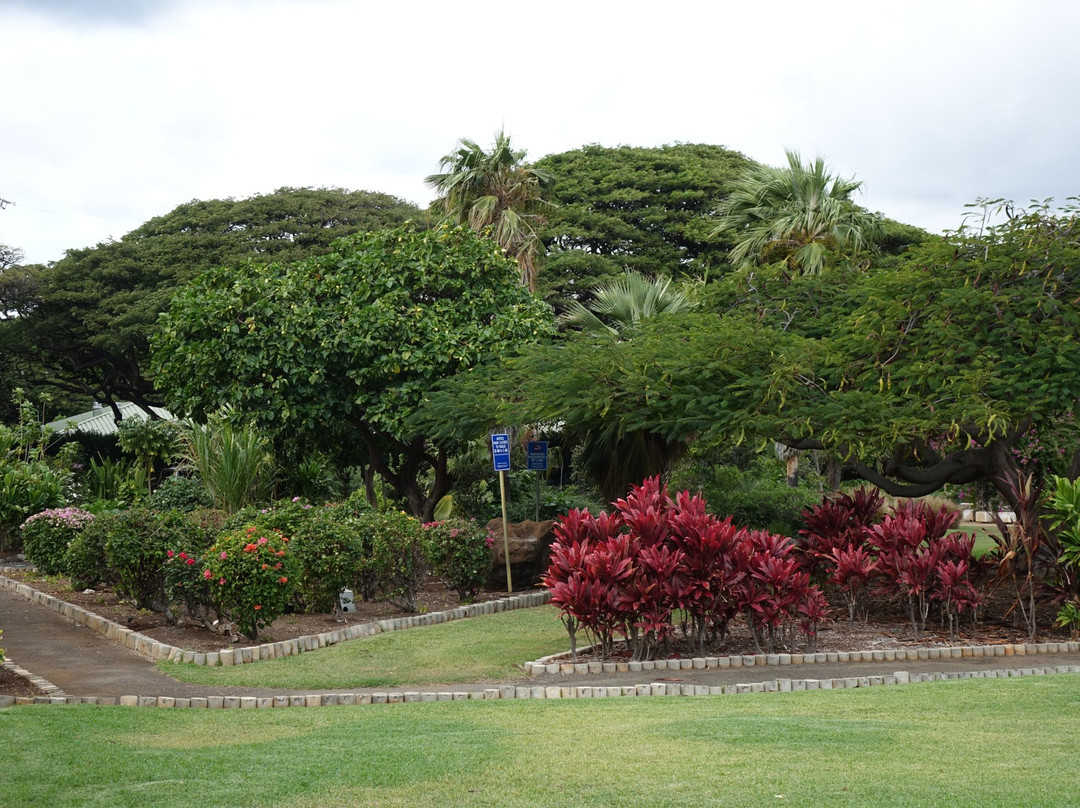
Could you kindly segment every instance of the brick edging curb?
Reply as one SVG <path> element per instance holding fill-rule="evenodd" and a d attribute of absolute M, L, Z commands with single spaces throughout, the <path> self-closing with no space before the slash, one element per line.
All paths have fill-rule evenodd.
<path fill-rule="evenodd" d="M 0 585 L 83 626 L 152 660 L 165 660 L 180 663 L 214 666 L 236 665 L 296 655 L 343 642 L 387 632 L 444 623 L 460 619 L 543 605 L 550 601 L 550 592 L 544 590 L 467 605 L 444 611 L 355 624 L 334 631 L 302 636 L 295 639 L 206 653 L 190 651 L 155 640 L 85 609 L 6 577 L 5 573 L 25 570 L 21 568 L 0 567 Z"/>
<path fill-rule="evenodd" d="M 0 708 L 28 704 L 82 704 L 195 709 L 257 709 L 385 704 L 467 700 L 554 699 L 673 696 L 713 696 L 842 689 L 903 685 L 924 682 L 979 678 L 1008 678 L 1080 672 L 1080 665 L 912 674 L 901 670 L 889 675 L 817 679 L 777 679 L 769 681 L 719 686 L 690 685 L 660 682 L 618 686 L 526 686 L 504 685 L 479 691 L 391 692 L 291 695 L 268 697 L 218 696 L 188 698 L 128 695 L 115 698 L 56 696 L 20 697 L 0 696 Z"/>
<path fill-rule="evenodd" d="M 883 650 L 800 654 L 756 654 L 666 659 L 635 662 L 620 661 L 616 662 L 571 662 L 566 660 L 567 653 L 557 654 L 524 664 L 525 672 L 531 676 L 551 674 L 580 675 L 682 670 L 718 670 L 747 667 L 808 665 L 834 663 L 855 663 L 897 661 L 921 661 L 945 659 L 1009 657 L 1059 653 L 1080 653 L 1080 642 L 1055 642 L 1051 643 L 1035 643 L 907 648 Z"/>

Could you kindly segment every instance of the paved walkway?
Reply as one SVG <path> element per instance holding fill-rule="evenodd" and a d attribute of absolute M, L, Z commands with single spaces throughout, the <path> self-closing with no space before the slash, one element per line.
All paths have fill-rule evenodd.
<path fill-rule="evenodd" d="M 182 683 L 163 674 L 147 659 L 9 590 L 0 588 L 0 626 L 3 630 L 2 644 L 11 660 L 19 667 L 56 685 L 68 697 L 118 698 L 126 696 L 190 698 L 216 696 L 261 697 L 351 693 L 355 694 L 420 692 L 463 693 L 482 691 L 505 683 L 521 686 L 621 687 L 659 683 L 715 687 L 790 679 L 836 679 L 855 677 L 889 676 L 901 670 L 910 674 L 945 673 L 1080 666 L 1080 653 L 1056 653 L 1020 656 L 823 664 L 703 670 L 660 671 L 581 675 L 544 674 L 507 683 L 471 682 L 422 687 L 372 688 L 297 691 L 265 688 L 221 688 Z"/>

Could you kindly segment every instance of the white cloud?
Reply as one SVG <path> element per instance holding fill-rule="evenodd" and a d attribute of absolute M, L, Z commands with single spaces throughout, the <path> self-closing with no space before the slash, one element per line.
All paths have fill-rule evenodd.
<path fill-rule="evenodd" d="M 764 162 L 780 163 L 785 147 L 825 157 L 837 172 L 864 180 L 867 206 L 933 230 L 956 226 L 964 203 L 978 196 L 1063 197 L 1080 192 L 1080 161 L 1074 154 L 1080 123 L 1071 87 L 1080 59 L 1071 40 L 1080 22 L 1080 8 L 1067 0 L 909 3 L 886 6 L 853 2 L 669 3 L 550 3 L 535 7 L 480 1 L 461 7 L 425 1 L 378 5 L 347 0 L 173 0 L 167 3 L 35 2 L 0 7 L 0 25 L 7 34 L 0 90 L 8 123 L 0 133 L 0 197 L 17 203 L 0 212 L 0 242 L 22 247 L 31 261 L 44 261 L 123 233 L 189 199 L 247 195 L 287 185 L 331 185 L 388 192 L 424 204 L 431 197 L 422 180 L 463 135 L 486 143 L 503 124 L 533 158 L 591 143 L 649 146 L 678 141 L 720 143 Z"/>

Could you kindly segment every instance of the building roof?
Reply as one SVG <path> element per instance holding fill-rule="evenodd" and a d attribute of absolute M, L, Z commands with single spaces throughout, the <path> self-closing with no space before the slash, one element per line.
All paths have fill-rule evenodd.
<path fill-rule="evenodd" d="M 105 435 L 117 433 L 117 426 L 112 409 L 95 403 L 94 408 L 90 411 L 54 421 L 46 425 L 59 433 L 79 431 L 80 432 Z M 147 420 L 149 416 L 142 408 L 130 401 L 121 401 L 116 403 L 123 419 Z M 152 407 L 153 412 L 165 420 L 177 420 L 170 412 L 162 408 Z"/>

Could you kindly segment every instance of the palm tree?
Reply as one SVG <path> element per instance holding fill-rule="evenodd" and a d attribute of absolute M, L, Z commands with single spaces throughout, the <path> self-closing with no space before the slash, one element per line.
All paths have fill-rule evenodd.
<path fill-rule="evenodd" d="M 425 183 L 440 194 L 440 202 L 447 219 L 459 224 L 467 224 L 477 232 L 490 227 L 493 239 L 519 264 L 521 284 L 534 291 L 540 253 L 542 244 L 533 227 L 543 222 L 543 212 L 552 205 L 545 197 L 553 185 L 553 178 L 548 172 L 525 164 L 526 151 L 512 149 L 509 135 L 500 130 L 496 135 L 491 151 L 487 152 L 474 141 L 462 137 L 456 150 L 441 159 L 440 168 L 445 172 L 425 177 Z"/>
<path fill-rule="evenodd" d="M 601 494 L 610 501 L 625 495 L 629 487 L 647 478 L 664 472 L 686 452 L 686 441 L 670 441 L 655 433 L 642 429 L 616 434 L 604 429 L 602 423 L 593 423 L 566 430 L 567 439 L 576 444 L 575 464 L 595 481 Z M 672 288 L 671 278 L 650 279 L 635 271 L 627 271 L 623 277 L 600 287 L 588 307 L 574 300 L 560 319 L 561 324 L 579 329 L 585 334 L 594 334 L 602 340 L 611 336 L 625 340 L 624 330 L 644 319 L 664 314 L 678 314 L 693 310 L 698 304 L 683 288 Z"/>
<path fill-rule="evenodd" d="M 628 270 L 623 277 L 599 288 L 589 308 L 578 301 L 569 302 L 565 313 L 559 318 L 561 324 L 586 331 L 618 333 L 627 326 L 657 314 L 686 312 L 694 308 L 695 304 L 686 293 L 676 288 L 671 288 L 671 278 L 650 280 L 638 272 Z"/>
<path fill-rule="evenodd" d="M 853 204 L 851 197 L 861 186 L 861 182 L 838 177 L 828 171 L 821 157 L 804 166 L 797 152 L 786 151 L 788 165 L 785 169 L 762 166 L 748 170 L 717 209 L 721 221 L 712 234 L 733 231 L 738 241 L 729 256 L 736 268 L 784 260 L 794 269 L 802 272 L 817 273 L 825 266 L 829 251 L 848 249 L 857 250 L 865 248 L 878 226 L 878 218 Z"/>

